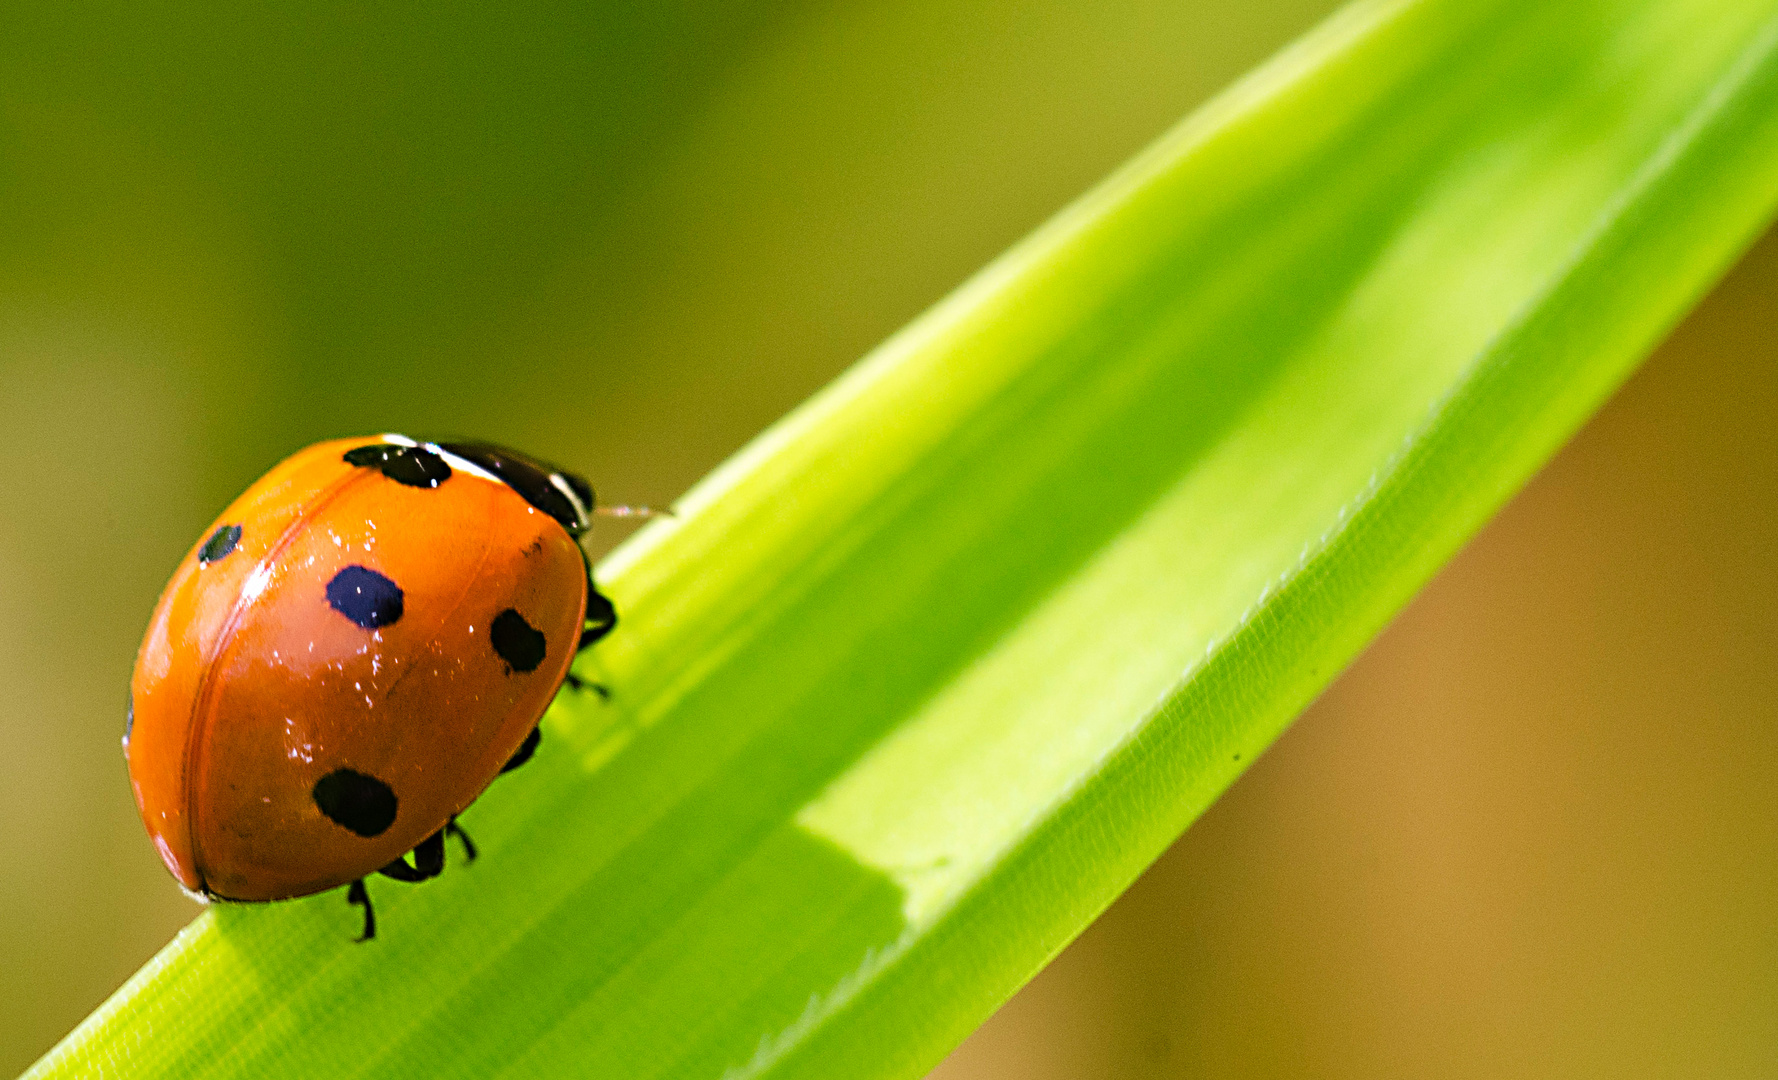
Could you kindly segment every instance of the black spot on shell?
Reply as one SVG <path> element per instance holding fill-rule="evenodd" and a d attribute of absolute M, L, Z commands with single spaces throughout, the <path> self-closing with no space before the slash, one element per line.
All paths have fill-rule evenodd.
<path fill-rule="evenodd" d="M 238 525 L 222 525 L 217 528 L 199 549 L 198 556 L 200 564 L 207 564 L 215 562 L 225 557 L 234 551 L 242 534 L 242 527 Z"/>
<path fill-rule="evenodd" d="M 490 635 L 494 649 L 513 670 L 520 672 L 534 671 L 545 658 L 546 644 L 544 635 L 533 627 L 515 610 L 510 608 L 501 612 L 493 621 L 490 628 Z"/>
<path fill-rule="evenodd" d="M 329 819 L 362 837 L 374 837 L 386 831 L 394 822 L 397 812 L 397 799 L 391 788 L 379 779 L 348 768 L 339 768 L 318 780 L 312 791 L 312 797 L 317 806 Z"/>
<path fill-rule="evenodd" d="M 339 571 L 326 586 L 326 596 L 331 607 L 362 628 L 373 629 L 393 624 L 401 618 L 404 608 L 402 591 L 396 583 L 384 575 L 359 565 L 350 565 Z"/>
<path fill-rule="evenodd" d="M 434 488 L 451 477 L 452 472 L 448 464 L 437 454 L 422 447 L 401 445 L 390 443 L 375 443 L 355 448 L 345 453 L 342 459 L 356 467 L 375 468 L 391 479 L 408 486 Z"/>

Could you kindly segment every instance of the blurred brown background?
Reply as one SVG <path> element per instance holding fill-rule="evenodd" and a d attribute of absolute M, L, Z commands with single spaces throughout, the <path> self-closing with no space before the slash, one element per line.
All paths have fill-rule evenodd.
<path fill-rule="evenodd" d="M 586 471 L 615 500 L 664 501 L 1206 97 L 1330 10 L 1331 1 L 1148 0 L 1088 7 L 1057 0 L 836 0 L 617 8 L 314 1 L 299 12 L 240 4 L 13 2 L 0 7 L 0 718 L 0 1074 L 24 1067 L 97 1004 L 197 911 L 172 885 L 135 820 L 118 745 L 132 654 L 164 577 L 217 509 L 280 456 L 321 437 L 381 430 L 474 434 L 512 443 Z M 1411 609 L 1348 677 L 1099 924 L 944 1067 L 945 1076 L 1388 1075 L 1772 1072 L 1778 1061 L 1771 699 L 1774 335 L 1778 263 L 1768 242 L 1563 458 Z"/>

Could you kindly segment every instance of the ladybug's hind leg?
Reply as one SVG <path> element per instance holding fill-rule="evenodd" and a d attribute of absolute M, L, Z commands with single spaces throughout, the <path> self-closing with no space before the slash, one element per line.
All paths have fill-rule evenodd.
<path fill-rule="evenodd" d="M 363 932 L 357 941 L 361 943 L 373 939 L 376 932 L 375 916 L 364 880 L 360 878 L 352 881 L 347 894 L 347 904 L 363 907 Z"/>
<path fill-rule="evenodd" d="M 378 872 L 393 879 L 410 883 L 425 881 L 441 873 L 444 865 L 444 846 L 445 830 L 441 829 L 425 839 L 413 851 L 414 863 L 411 867 L 403 858 L 398 858 L 381 868 Z"/>
<path fill-rule="evenodd" d="M 477 854 L 474 844 L 457 824 L 454 815 L 443 828 L 428 837 L 413 849 L 414 860 L 412 866 L 403 858 L 399 858 L 381 868 L 378 872 L 395 880 L 410 883 L 418 883 L 437 876 L 442 872 L 445 856 L 445 838 L 448 833 L 457 835 L 465 847 L 466 861 L 473 861 Z M 351 882 L 347 896 L 348 904 L 362 906 L 364 913 L 364 931 L 358 942 L 368 941 L 375 937 L 375 918 L 365 881 L 361 878 Z"/>

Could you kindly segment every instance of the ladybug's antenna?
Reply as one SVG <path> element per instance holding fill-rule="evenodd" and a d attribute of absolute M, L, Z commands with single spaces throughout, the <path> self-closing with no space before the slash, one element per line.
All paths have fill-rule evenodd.
<path fill-rule="evenodd" d="M 645 506 L 629 506 L 598 506 L 592 512 L 594 516 L 617 518 L 633 518 L 650 519 L 660 517 L 672 517 L 676 516 L 671 509 L 657 509 Z"/>

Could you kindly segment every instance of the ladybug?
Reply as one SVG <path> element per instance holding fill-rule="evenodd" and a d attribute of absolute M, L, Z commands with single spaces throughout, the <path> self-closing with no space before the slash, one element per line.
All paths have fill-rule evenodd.
<path fill-rule="evenodd" d="M 364 878 L 375 873 L 414 883 L 442 872 L 446 834 L 457 836 L 471 860 L 476 849 L 454 820 L 499 775 L 526 762 L 539 742 L 538 720 L 563 685 L 585 686 L 568 671 L 574 656 L 610 632 L 618 620 L 612 603 L 596 589 L 580 540 L 594 511 L 594 492 L 583 479 L 510 449 L 474 442 L 423 443 L 392 435 L 318 443 L 281 462 L 232 504 L 180 564 L 157 604 L 135 664 L 124 746 L 136 803 L 153 844 L 180 885 L 203 899 L 267 902 L 349 886 L 348 902 L 363 908 L 363 941 L 375 936 L 375 919 Z"/>

